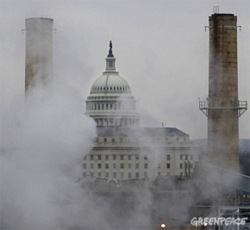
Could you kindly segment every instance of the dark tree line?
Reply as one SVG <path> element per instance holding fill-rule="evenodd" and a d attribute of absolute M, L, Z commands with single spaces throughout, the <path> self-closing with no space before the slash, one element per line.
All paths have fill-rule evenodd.
<path fill-rule="evenodd" d="M 244 153 L 240 153 L 240 165 L 242 174 L 250 176 L 250 152 L 242 152 Z"/>

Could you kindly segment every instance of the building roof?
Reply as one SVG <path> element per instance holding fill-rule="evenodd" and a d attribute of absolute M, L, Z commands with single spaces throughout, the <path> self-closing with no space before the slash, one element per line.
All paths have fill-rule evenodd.
<path fill-rule="evenodd" d="M 156 136 L 154 137 L 165 136 L 189 136 L 189 135 L 176 128 L 171 127 L 167 127 L 147 128 L 134 128 L 116 127 L 99 127 L 98 126 L 97 131 L 98 136 L 107 136 L 111 137 L 112 136 L 118 136 L 123 137 L 130 136 L 147 137 L 151 137 Z"/>

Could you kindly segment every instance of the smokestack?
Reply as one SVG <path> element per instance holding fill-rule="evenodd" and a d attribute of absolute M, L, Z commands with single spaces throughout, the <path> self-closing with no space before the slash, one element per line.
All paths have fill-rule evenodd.
<path fill-rule="evenodd" d="M 247 102 L 240 102 L 238 99 L 238 81 L 237 58 L 237 17 L 232 14 L 220 14 L 216 13 L 209 17 L 209 94 L 207 102 L 200 102 L 200 109 L 208 116 L 208 155 L 211 162 L 220 167 L 230 170 L 239 171 L 239 135 L 238 118 L 247 109 Z"/>
<path fill-rule="evenodd" d="M 38 85 L 46 86 L 52 78 L 53 70 L 53 19 L 47 18 L 27 18 L 26 21 L 26 52 L 25 75 L 25 91 L 26 93 L 34 87 Z"/>

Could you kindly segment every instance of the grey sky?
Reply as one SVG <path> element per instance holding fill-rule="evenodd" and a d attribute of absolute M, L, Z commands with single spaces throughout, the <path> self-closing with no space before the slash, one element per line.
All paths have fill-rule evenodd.
<path fill-rule="evenodd" d="M 113 52 L 116 58 L 116 66 L 121 76 L 127 80 L 137 101 L 137 107 L 141 115 L 141 126 L 161 126 L 162 121 L 166 127 L 176 127 L 189 134 L 192 139 L 207 137 L 207 119 L 199 110 L 197 97 L 204 101 L 208 94 L 208 42 L 209 34 L 203 28 L 208 25 L 208 16 L 213 13 L 213 6 L 219 6 L 220 13 L 233 13 L 238 16 L 238 25 L 242 26 L 241 33 L 238 29 L 238 66 L 239 88 L 239 100 L 246 100 L 250 103 L 250 14 L 250 0 L 224 1 L 166 1 L 58 1 L 0 0 L 1 60 L 1 101 L 4 109 L 16 97 L 24 94 L 25 34 L 21 32 L 25 27 L 25 18 L 32 17 L 50 17 L 54 19 L 54 77 L 62 79 L 80 91 L 83 101 L 87 98 L 91 86 L 95 79 L 101 75 L 105 68 L 105 59 L 108 53 L 109 40 L 113 40 Z M 240 119 L 240 138 L 250 138 L 250 121 L 249 110 Z"/>

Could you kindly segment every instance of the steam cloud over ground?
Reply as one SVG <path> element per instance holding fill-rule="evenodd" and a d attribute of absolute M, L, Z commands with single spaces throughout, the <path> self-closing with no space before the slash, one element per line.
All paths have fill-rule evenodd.
<path fill-rule="evenodd" d="M 1 137 L 2 142 L 1 153 L 1 229 L 65 229 L 85 221 L 91 223 L 91 219 L 89 215 L 92 215 L 94 210 L 91 211 L 91 199 L 84 197 L 83 191 L 77 182 L 81 176 L 81 168 L 80 161 L 84 155 L 88 154 L 91 147 L 92 139 L 95 134 L 95 126 L 93 121 L 84 115 L 83 106 L 83 100 L 74 90 L 63 84 L 56 83 L 56 87 L 52 86 L 45 88 L 38 88 L 30 93 L 24 102 L 23 98 L 16 98 L 6 110 L 2 112 L 1 122 L 2 126 Z M 95 223 L 102 219 L 95 213 Z"/>

